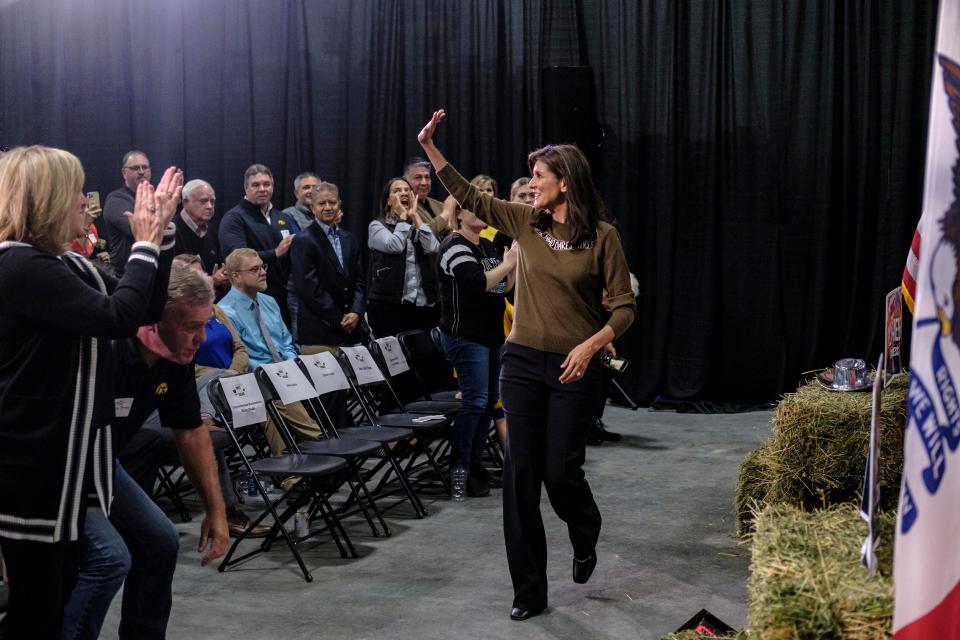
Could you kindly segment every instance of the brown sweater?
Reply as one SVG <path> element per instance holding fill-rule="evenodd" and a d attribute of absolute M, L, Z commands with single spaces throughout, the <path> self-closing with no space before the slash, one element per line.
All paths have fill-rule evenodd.
<path fill-rule="evenodd" d="M 571 247 L 568 226 L 554 221 L 548 231 L 541 231 L 530 225 L 536 213 L 532 206 L 503 201 L 481 193 L 448 164 L 436 174 L 463 209 L 471 210 L 479 217 L 516 240 L 521 248 L 517 271 L 514 325 L 507 341 L 543 351 L 565 354 L 603 328 L 602 291 L 608 289 L 611 313 L 607 323 L 618 337 L 633 323 L 636 312 L 636 301 L 631 288 L 628 268 L 617 230 L 605 221 L 597 226 L 597 239 L 578 248 Z"/>

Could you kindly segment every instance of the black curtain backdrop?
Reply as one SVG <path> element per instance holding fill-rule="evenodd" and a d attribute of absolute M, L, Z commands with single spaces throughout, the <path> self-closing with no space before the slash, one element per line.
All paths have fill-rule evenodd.
<path fill-rule="evenodd" d="M 349 228 L 363 239 L 381 187 L 419 147 L 414 137 L 434 108 L 444 105 L 450 114 L 437 142 L 462 174 L 491 173 L 503 188 L 526 171 L 525 154 L 543 141 L 542 67 L 590 65 L 597 81 L 596 107 L 604 132 L 597 175 L 610 214 L 619 225 L 632 269 L 640 279 L 640 313 L 622 348 L 632 361 L 628 387 L 642 403 L 656 398 L 758 402 L 795 388 L 801 373 L 851 355 L 875 360 L 881 348 L 883 295 L 897 285 L 920 207 L 936 1 L 813 2 L 629 0 L 323 0 L 250 1 L 244 0 L 0 0 L 0 142 L 9 145 L 41 143 L 71 149 L 85 164 L 88 190 L 110 191 L 120 185 L 120 156 L 131 147 L 146 150 L 157 173 L 171 163 L 215 185 L 221 211 L 240 200 L 244 167 L 256 161 L 271 166 L 277 181 L 275 206 L 291 204 L 293 176 L 306 169 L 340 185 Z"/>

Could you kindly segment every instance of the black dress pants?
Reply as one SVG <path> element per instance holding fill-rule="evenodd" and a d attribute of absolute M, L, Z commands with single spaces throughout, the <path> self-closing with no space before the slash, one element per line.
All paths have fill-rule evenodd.
<path fill-rule="evenodd" d="M 8 610 L 0 626 L 0 636 L 5 640 L 57 640 L 61 637 L 65 606 L 76 582 L 78 570 L 78 542 L 48 543 L 0 538 L 0 546 L 10 579 Z"/>
<path fill-rule="evenodd" d="M 505 539 L 508 562 L 515 593 L 513 606 L 533 610 L 547 607 L 546 540 L 540 509 L 541 484 L 546 487 L 549 500 L 558 517 L 567 524 L 574 557 L 584 559 L 594 552 L 601 526 L 601 516 L 583 472 L 586 440 L 595 417 L 596 400 L 601 384 L 601 364 L 596 360 L 592 361 L 583 377 L 578 381 L 565 384 L 559 382 L 564 354 L 550 353 L 508 343 L 502 360 L 501 379 L 501 396 L 507 419 L 508 432 L 504 471 L 503 509 Z"/>

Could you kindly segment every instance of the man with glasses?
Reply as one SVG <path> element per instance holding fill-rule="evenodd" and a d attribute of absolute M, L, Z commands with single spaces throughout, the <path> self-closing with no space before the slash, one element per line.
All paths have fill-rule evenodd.
<path fill-rule="evenodd" d="M 298 355 L 291 335 L 284 323 L 277 302 L 265 292 L 267 288 L 267 268 L 257 251 L 247 248 L 233 250 L 226 258 L 224 264 L 232 286 L 230 290 L 219 302 L 219 306 L 228 317 L 248 351 L 249 367 L 252 371 L 259 365 L 292 359 Z M 310 418 L 299 402 L 284 406 L 278 402 L 277 407 L 296 435 L 302 439 L 317 439 L 321 433 L 320 426 Z M 284 443 L 269 420 L 265 428 L 266 439 L 273 453 L 278 454 L 284 450 Z"/>
<path fill-rule="evenodd" d="M 102 217 L 107 226 L 110 261 L 114 268 L 116 277 L 121 277 L 133 243 L 133 238 L 129 218 L 125 213 L 133 213 L 137 185 L 141 182 L 149 182 L 151 178 L 151 169 L 149 160 L 144 152 L 137 150 L 131 150 L 124 154 L 121 165 L 121 176 L 123 180 L 123 186 L 109 194 L 104 202 Z"/>

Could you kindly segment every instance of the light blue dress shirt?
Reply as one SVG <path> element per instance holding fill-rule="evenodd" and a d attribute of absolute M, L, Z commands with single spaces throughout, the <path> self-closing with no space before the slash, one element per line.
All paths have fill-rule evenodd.
<path fill-rule="evenodd" d="M 217 304 L 227 315 L 233 324 L 239 336 L 247 348 L 251 370 L 257 366 L 273 362 L 270 350 L 261 332 L 257 319 L 253 299 L 234 287 Z M 283 321 L 278 304 L 273 297 L 259 292 L 256 299 L 260 307 L 260 314 L 279 354 L 283 360 L 294 358 L 298 355 L 291 335 Z"/>

